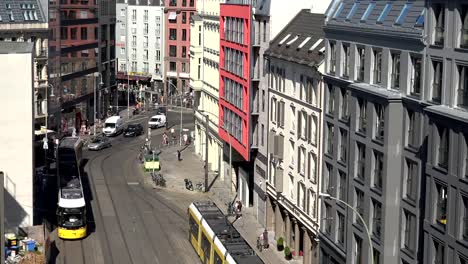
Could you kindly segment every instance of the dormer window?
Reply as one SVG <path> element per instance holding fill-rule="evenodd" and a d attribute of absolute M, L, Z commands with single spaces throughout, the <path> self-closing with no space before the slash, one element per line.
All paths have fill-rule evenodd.
<path fill-rule="evenodd" d="M 433 7 L 433 11 L 434 17 L 433 15 L 434 20 L 433 25 L 434 25 L 433 29 L 434 35 L 433 44 L 443 46 L 444 44 L 444 39 L 445 21 L 445 17 L 444 12 L 445 14 L 445 9 L 443 4 L 435 4 Z"/>

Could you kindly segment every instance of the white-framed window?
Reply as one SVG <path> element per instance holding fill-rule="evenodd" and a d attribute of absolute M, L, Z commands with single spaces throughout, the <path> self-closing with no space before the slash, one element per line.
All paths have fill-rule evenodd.
<path fill-rule="evenodd" d="M 317 181 L 317 170 L 316 172 L 317 164 L 317 156 L 315 153 L 311 152 L 309 152 L 308 155 L 308 167 L 309 171 L 308 174 L 308 178 L 312 183 L 316 183 Z"/>

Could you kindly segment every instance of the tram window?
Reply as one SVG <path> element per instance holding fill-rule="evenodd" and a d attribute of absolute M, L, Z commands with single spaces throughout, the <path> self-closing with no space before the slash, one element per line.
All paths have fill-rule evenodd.
<path fill-rule="evenodd" d="M 214 260 L 214 264 L 222 264 L 223 262 L 222 257 L 218 254 L 219 253 L 215 251 L 215 255 L 214 253 L 215 257 Z"/>
<path fill-rule="evenodd" d="M 199 228 L 197 223 L 195 221 L 193 217 L 193 216 L 190 215 L 189 220 L 190 229 L 190 233 L 195 237 L 195 240 L 198 240 L 198 228 Z"/>
<path fill-rule="evenodd" d="M 201 246 L 202 250 L 204 253 L 205 259 L 210 258 L 210 243 L 207 238 L 205 234 L 202 231 L 202 241 Z"/>
<path fill-rule="evenodd" d="M 60 212 L 58 219 L 59 223 L 57 223 L 61 226 L 66 227 L 80 227 L 84 225 L 84 216 L 83 211 L 77 208 L 78 209 L 65 209 Z"/>

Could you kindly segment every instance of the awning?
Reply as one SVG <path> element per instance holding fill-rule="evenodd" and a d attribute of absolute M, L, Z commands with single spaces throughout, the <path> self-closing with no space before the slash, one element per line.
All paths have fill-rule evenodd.
<path fill-rule="evenodd" d="M 177 16 L 176 12 L 170 12 L 169 15 L 168 19 L 170 20 L 174 20 L 178 17 Z"/>

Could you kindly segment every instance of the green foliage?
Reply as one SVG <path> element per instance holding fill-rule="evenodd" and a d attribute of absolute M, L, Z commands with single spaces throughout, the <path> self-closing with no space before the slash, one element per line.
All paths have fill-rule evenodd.
<path fill-rule="evenodd" d="M 277 245 L 283 245 L 284 241 L 282 237 L 279 237 L 277 241 Z"/>
<path fill-rule="evenodd" d="M 290 249 L 287 245 L 284 250 L 284 253 L 286 257 L 290 256 L 291 254 L 291 253 Z"/>

